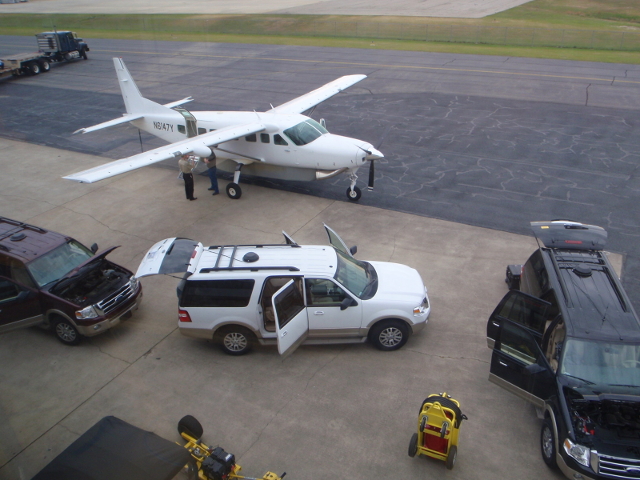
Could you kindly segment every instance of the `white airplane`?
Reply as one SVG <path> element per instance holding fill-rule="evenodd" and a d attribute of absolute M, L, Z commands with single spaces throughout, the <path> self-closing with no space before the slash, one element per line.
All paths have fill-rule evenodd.
<path fill-rule="evenodd" d="M 370 161 L 369 190 L 373 188 L 374 169 L 373 160 L 383 158 L 383 154 L 367 142 L 328 133 L 322 119 L 318 122 L 301 114 L 363 79 L 367 75 L 350 75 L 341 77 L 315 90 L 265 112 L 206 111 L 190 112 L 180 106 L 194 99 L 190 97 L 167 104 L 161 105 L 143 97 L 121 58 L 113 58 L 127 113 L 119 118 L 78 130 L 73 133 L 86 133 L 129 122 L 136 127 L 161 138 L 171 144 L 64 177 L 79 182 L 90 183 L 165 160 L 191 154 L 205 158 L 216 154 L 218 169 L 234 172 L 233 181 L 225 187 L 229 198 L 240 198 L 242 191 L 238 184 L 241 171 L 263 177 L 290 180 L 313 180 L 329 178 L 347 171 L 351 182 L 347 192 L 348 200 L 357 201 L 361 196 L 361 190 L 356 186 L 357 170 Z"/>

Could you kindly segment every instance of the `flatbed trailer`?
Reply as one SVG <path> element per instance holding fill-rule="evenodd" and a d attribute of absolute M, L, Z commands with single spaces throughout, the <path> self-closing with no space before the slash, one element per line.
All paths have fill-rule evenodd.
<path fill-rule="evenodd" d="M 0 59 L 0 78 L 8 76 L 33 75 L 49 71 L 52 63 L 72 60 L 82 58 L 87 59 L 86 52 L 90 50 L 87 44 L 73 32 L 69 31 L 56 31 L 54 32 L 43 32 L 36 35 L 37 42 L 39 50 L 36 52 L 14 54 Z"/>

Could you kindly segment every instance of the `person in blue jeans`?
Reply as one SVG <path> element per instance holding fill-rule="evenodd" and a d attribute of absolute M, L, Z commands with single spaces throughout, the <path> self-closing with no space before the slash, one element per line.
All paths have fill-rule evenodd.
<path fill-rule="evenodd" d="M 208 174 L 211 184 L 208 190 L 213 191 L 212 195 L 216 195 L 219 194 L 218 182 L 217 180 L 216 157 L 214 152 L 210 157 L 204 159 L 205 162 L 208 168 Z"/>

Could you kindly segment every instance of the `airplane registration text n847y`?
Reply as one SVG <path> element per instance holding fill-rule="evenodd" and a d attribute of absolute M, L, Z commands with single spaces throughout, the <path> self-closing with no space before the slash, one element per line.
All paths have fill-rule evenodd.
<path fill-rule="evenodd" d="M 190 97 L 167 104 L 161 105 L 143 97 L 121 58 L 113 58 L 114 63 L 127 113 L 122 117 L 79 130 L 74 133 L 86 133 L 129 122 L 138 128 L 167 141 L 168 145 L 64 177 L 79 182 L 90 183 L 165 160 L 190 154 L 205 158 L 217 158 L 222 170 L 229 160 L 235 165 L 233 182 L 227 185 L 227 194 L 232 198 L 240 198 L 241 190 L 238 184 L 243 166 L 246 172 L 265 177 L 296 180 L 313 180 L 329 178 L 342 173 L 349 174 L 350 185 L 346 193 L 349 200 L 357 201 L 362 193 L 356 185 L 357 169 L 369 162 L 369 189 L 373 189 L 374 173 L 374 160 L 383 158 L 383 154 L 368 142 L 329 133 L 322 120 L 318 122 L 301 114 L 367 77 L 364 75 L 349 75 L 341 77 L 319 88 L 265 112 L 221 111 L 188 112 L 182 105 L 194 100 Z"/>

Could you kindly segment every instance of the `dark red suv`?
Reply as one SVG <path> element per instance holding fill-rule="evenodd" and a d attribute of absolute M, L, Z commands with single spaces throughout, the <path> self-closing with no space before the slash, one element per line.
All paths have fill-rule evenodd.
<path fill-rule="evenodd" d="M 129 317 L 142 298 L 142 289 L 132 272 L 104 258 L 117 247 L 112 247 L 96 255 L 98 247 L 95 243 L 90 250 L 72 238 L 22 222 L 0 217 L 0 333 L 31 326 L 40 325 L 53 330 L 61 342 L 70 345 L 78 344 L 83 336 L 97 335 L 120 323 L 121 319 Z"/>

